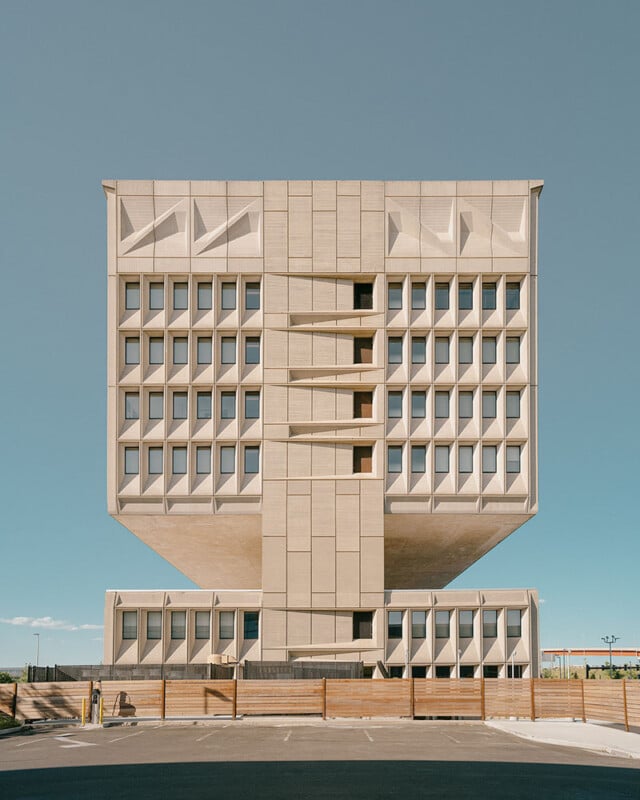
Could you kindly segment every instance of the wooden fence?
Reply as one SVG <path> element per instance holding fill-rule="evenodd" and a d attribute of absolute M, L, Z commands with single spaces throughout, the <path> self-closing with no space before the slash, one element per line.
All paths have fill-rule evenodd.
<path fill-rule="evenodd" d="M 367 680 L 315 679 L 311 680 L 176 680 L 104 681 L 100 683 L 104 720 L 124 718 L 162 718 L 269 715 L 318 715 L 324 718 L 389 717 L 525 718 L 529 719 L 568 718 L 620 723 L 627 729 L 640 726 L 640 681 L 616 680 L 609 681 L 534 679 L 413 679 Z M 87 682 L 0 684 L 0 711 L 20 719 L 78 719 L 81 715 L 83 698 L 88 707 L 94 683 Z"/>

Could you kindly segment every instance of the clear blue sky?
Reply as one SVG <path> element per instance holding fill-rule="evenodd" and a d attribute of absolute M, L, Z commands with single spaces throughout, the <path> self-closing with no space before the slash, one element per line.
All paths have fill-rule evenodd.
<path fill-rule="evenodd" d="M 107 515 L 105 499 L 105 204 L 100 184 L 102 178 L 281 178 L 440 179 L 543 178 L 540 254 L 540 514 L 455 582 L 456 587 L 536 586 L 542 599 L 542 645 L 597 645 L 604 634 L 618 634 L 621 645 L 640 646 L 638 604 L 639 360 L 638 347 L 639 104 L 639 2 L 469 2 L 310 0 L 243 2 L 137 0 L 28 2 L 5 0 L 0 31 L 0 72 L 2 76 L 1 179 L 2 328 L 0 618 L 26 624 L 0 623 L 0 666 L 18 665 L 35 657 L 34 632 L 41 632 L 41 663 L 97 663 L 101 658 L 101 630 L 79 626 L 101 624 L 105 588 L 190 587 L 190 583 Z M 44 617 L 53 621 L 32 627 L 29 620 Z"/>

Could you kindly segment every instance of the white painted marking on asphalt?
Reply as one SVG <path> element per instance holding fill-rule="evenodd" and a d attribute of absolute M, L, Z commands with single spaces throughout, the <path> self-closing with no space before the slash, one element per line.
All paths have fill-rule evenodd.
<path fill-rule="evenodd" d="M 79 741 L 69 738 L 72 734 L 64 734 L 59 736 L 54 737 L 56 741 L 64 742 L 60 746 L 64 749 L 82 747 L 91 746 L 95 746 L 95 743 Z"/>
<path fill-rule="evenodd" d="M 19 743 L 16 744 L 16 747 L 21 747 L 30 744 L 36 743 L 40 741 L 42 741 L 42 739 L 38 737 Z"/>
<path fill-rule="evenodd" d="M 207 738 L 215 734 L 218 731 L 213 731 L 209 733 L 208 733 L 201 737 L 195 740 L 198 742 L 202 741 Z"/>
<path fill-rule="evenodd" d="M 452 736 L 449 735 L 449 734 L 445 734 L 443 735 L 451 741 L 457 744 L 460 744 L 461 742 Z"/>
<path fill-rule="evenodd" d="M 370 742 L 371 742 L 375 741 L 373 739 L 367 730 L 365 728 L 364 732 L 367 737 L 368 738 Z"/>
<path fill-rule="evenodd" d="M 284 739 L 284 742 L 287 742 L 289 739 L 292 733 L 292 730 L 289 730 L 286 735 Z"/>
<path fill-rule="evenodd" d="M 135 733 L 109 740 L 108 744 L 109 743 L 112 743 L 126 739 L 131 738 L 134 736 L 142 735 L 145 731 L 140 731 Z"/>

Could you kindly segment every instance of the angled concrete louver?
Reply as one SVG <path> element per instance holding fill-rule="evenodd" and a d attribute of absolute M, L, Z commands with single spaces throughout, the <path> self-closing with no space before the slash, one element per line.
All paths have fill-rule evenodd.
<path fill-rule="evenodd" d="M 154 243 L 168 238 L 178 233 L 183 233 L 186 229 L 187 210 L 185 202 L 181 199 L 140 228 L 134 223 L 139 220 L 139 215 L 134 215 L 140 205 L 140 199 L 134 198 L 127 204 L 126 200 L 121 200 L 121 227 L 120 232 L 121 254 L 128 254 Z"/>
<path fill-rule="evenodd" d="M 261 215 L 261 205 L 259 201 L 255 200 L 212 229 L 208 231 L 201 205 L 196 201 L 194 205 L 194 232 L 193 255 L 200 255 L 226 245 L 231 242 L 255 234 L 257 255 L 260 255 L 259 250 Z"/>
<path fill-rule="evenodd" d="M 422 198 L 419 202 L 409 198 L 395 199 L 387 199 L 388 255 L 409 257 L 426 256 L 454 256 L 455 238 L 455 199 L 450 197 Z"/>

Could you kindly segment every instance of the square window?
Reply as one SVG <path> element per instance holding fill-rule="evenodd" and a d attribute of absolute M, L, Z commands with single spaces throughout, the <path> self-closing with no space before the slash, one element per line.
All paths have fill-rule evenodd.
<path fill-rule="evenodd" d="M 506 418 L 511 419 L 520 418 L 521 414 L 520 407 L 521 396 L 520 391 L 507 391 L 506 396 Z"/>
<path fill-rule="evenodd" d="M 178 420 L 187 419 L 188 415 L 188 396 L 187 392 L 173 392 L 173 419 Z"/>
<path fill-rule="evenodd" d="M 198 337 L 197 342 L 197 363 L 202 365 L 211 364 L 212 362 L 212 337 Z"/>
<path fill-rule="evenodd" d="M 402 364 L 402 337 L 388 337 L 388 364 Z"/>
<path fill-rule="evenodd" d="M 450 611 L 446 610 L 437 610 L 435 613 L 435 633 L 436 639 L 448 639 L 450 636 Z"/>
<path fill-rule="evenodd" d="M 412 613 L 412 623 L 411 634 L 413 639 L 426 639 L 426 611 L 422 610 L 414 610 Z"/>
<path fill-rule="evenodd" d="M 435 310 L 448 310 L 450 306 L 449 303 L 449 283 L 445 282 L 437 282 L 435 285 Z"/>
<path fill-rule="evenodd" d="M 522 632 L 521 611 L 520 609 L 507 609 L 507 637 L 512 638 L 521 637 Z"/>
<path fill-rule="evenodd" d="M 372 472 L 372 446 L 353 446 L 353 473 L 355 474 Z"/>
<path fill-rule="evenodd" d="M 495 337 L 483 337 L 482 342 L 482 364 L 496 364 L 497 343 Z"/>
<path fill-rule="evenodd" d="M 236 415 L 236 391 L 226 391 L 221 393 L 220 398 L 220 415 L 221 419 L 235 419 Z"/>
<path fill-rule="evenodd" d="M 195 640 L 208 640 L 210 637 L 210 611 L 195 611 Z"/>
<path fill-rule="evenodd" d="M 245 364 L 260 364 L 260 337 L 245 337 Z"/>
<path fill-rule="evenodd" d="M 147 640 L 160 640 L 162 637 L 162 611 L 148 611 L 146 616 L 147 618 L 147 627 L 146 636 Z"/>
<path fill-rule="evenodd" d="M 198 446 L 196 449 L 196 474 L 211 474 L 211 446 Z"/>
<path fill-rule="evenodd" d="M 159 446 L 150 447 L 148 451 L 148 471 L 149 475 L 157 475 L 163 473 L 163 447 Z"/>
<path fill-rule="evenodd" d="M 426 665 L 411 665 L 411 677 L 414 678 L 424 679 L 427 675 L 427 669 Z"/>
<path fill-rule="evenodd" d="M 124 471 L 126 475 L 134 475 L 139 474 L 139 449 L 136 447 L 126 447 L 124 453 Z"/>
<path fill-rule="evenodd" d="M 507 664 L 507 678 L 515 678 L 519 679 L 523 677 L 524 669 L 523 665 L 519 664 Z"/>
<path fill-rule="evenodd" d="M 520 363 L 520 337 L 506 337 L 506 363 L 511 364 L 516 364 Z"/>
<path fill-rule="evenodd" d="M 475 667 L 472 665 L 459 665 L 459 674 L 460 678 L 474 678 L 475 674 Z"/>
<path fill-rule="evenodd" d="M 260 391 L 246 391 L 244 395 L 244 415 L 245 419 L 258 419 L 260 415 Z"/>
<path fill-rule="evenodd" d="M 424 474 L 426 471 L 426 445 L 411 445 L 411 473 Z"/>
<path fill-rule="evenodd" d="M 235 611 L 221 611 L 219 614 L 219 638 L 222 640 L 233 640 L 235 637 Z"/>
<path fill-rule="evenodd" d="M 435 417 L 439 419 L 449 418 L 450 414 L 450 395 L 449 391 L 436 391 L 435 396 Z"/>
<path fill-rule="evenodd" d="M 236 337 L 221 337 L 221 364 L 236 364 Z"/>
<path fill-rule="evenodd" d="M 373 284 L 356 282 L 353 286 L 354 292 L 354 309 L 361 310 L 368 310 L 373 309 Z"/>
<path fill-rule="evenodd" d="M 223 282 L 221 285 L 221 310 L 236 310 L 236 282 Z"/>
<path fill-rule="evenodd" d="M 354 337 L 354 363 L 373 363 L 373 339 L 370 337 Z"/>
<path fill-rule="evenodd" d="M 243 636 L 244 640 L 257 640 L 259 637 L 259 611 L 245 611 L 243 614 Z"/>
<path fill-rule="evenodd" d="M 459 364 L 471 364 L 473 361 L 473 337 L 460 337 L 458 340 L 458 358 Z"/>
<path fill-rule="evenodd" d="M 259 471 L 259 454 L 260 450 L 259 446 L 255 446 L 245 446 L 244 451 L 244 474 L 257 474 Z"/>
<path fill-rule="evenodd" d="M 139 419 L 139 392 L 125 392 L 125 419 L 132 420 Z"/>
<path fill-rule="evenodd" d="M 412 283 L 411 290 L 411 306 L 413 310 L 424 310 L 426 307 L 426 283 L 422 282 L 418 282 L 416 283 Z"/>
<path fill-rule="evenodd" d="M 387 469 L 388 473 L 402 473 L 402 446 L 390 445 L 387 449 Z"/>
<path fill-rule="evenodd" d="M 388 418 L 402 418 L 402 391 L 388 391 Z"/>
<path fill-rule="evenodd" d="M 198 310 L 212 310 L 212 282 L 199 282 L 197 285 L 197 304 Z"/>
<path fill-rule="evenodd" d="M 372 639 L 373 633 L 373 612 L 369 611 L 354 611 L 352 621 L 352 636 L 353 640 L 364 639 Z"/>
<path fill-rule="evenodd" d="M 388 284 L 388 310 L 397 310 L 402 309 L 402 282 L 394 282 Z"/>
<path fill-rule="evenodd" d="M 496 473 L 497 469 L 497 447 L 494 445 L 484 445 L 482 448 L 482 469 L 483 473 L 488 474 Z"/>
<path fill-rule="evenodd" d="M 449 337 L 436 337 L 435 342 L 435 364 L 448 364 L 450 360 L 449 351 L 450 347 Z"/>
<path fill-rule="evenodd" d="M 412 364 L 426 364 L 426 337 L 422 336 L 420 337 L 412 337 L 411 343 L 412 351 Z"/>
<path fill-rule="evenodd" d="M 127 282 L 125 286 L 125 310 L 138 310 L 140 307 L 140 286 L 139 282 Z"/>
<path fill-rule="evenodd" d="M 260 309 L 260 282 L 247 282 L 245 285 L 245 310 L 249 311 L 258 310 Z"/>
<path fill-rule="evenodd" d="M 154 282 L 149 284 L 149 310 L 160 310 L 164 309 L 164 284 L 161 282 Z"/>
<path fill-rule="evenodd" d="M 210 391 L 201 391 L 197 393 L 197 419 L 210 419 L 212 416 L 212 395 Z"/>
<path fill-rule="evenodd" d="M 158 419 L 162 419 L 164 415 L 163 412 L 163 392 L 149 392 L 149 420 Z"/>
<path fill-rule="evenodd" d="M 184 365 L 188 363 L 188 337 L 175 337 L 173 340 L 173 365 Z"/>
<path fill-rule="evenodd" d="M 140 341 L 138 337 L 127 337 L 125 340 L 125 364 L 130 365 L 136 365 L 140 363 Z"/>
<path fill-rule="evenodd" d="M 357 419 L 360 418 L 372 418 L 373 414 L 373 392 L 369 391 L 354 391 L 353 396 L 353 417 Z"/>
<path fill-rule="evenodd" d="M 458 448 L 458 470 L 460 474 L 468 474 L 473 472 L 473 446 L 467 445 L 460 445 Z"/>
<path fill-rule="evenodd" d="M 449 679 L 451 676 L 451 667 L 447 665 L 439 665 L 435 667 L 435 679 Z"/>
<path fill-rule="evenodd" d="M 508 282 L 506 285 L 506 310 L 516 310 L 520 309 L 520 282 Z"/>
<path fill-rule="evenodd" d="M 441 474 L 449 472 L 449 455 L 450 449 L 448 445 L 439 445 L 435 447 L 435 472 Z"/>
<path fill-rule="evenodd" d="M 458 290 L 458 306 L 459 310 L 471 310 L 473 307 L 473 283 L 469 282 L 465 282 L 463 283 L 459 283 Z"/>
<path fill-rule="evenodd" d="M 123 640 L 133 640 L 137 639 L 137 611 L 124 611 L 122 614 L 122 636 Z"/>
<path fill-rule="evenodd" d="M 222 446 L 220 449 L 220 474 L 233 474 L 235 471 L 235 446 Z"/>
<path fill-rule="evenodd" d="M 474 632 L 474 628 L 473 619 L 474 615 L 472 610 L 460 610 L 458 613 L 458 631 L 460 639 L 466 639 L 473 638 Z"/>
<path fill-rule="evenodd" d="M 483 283 L 482 290 L 482 306 L 483 310 L 496 310 L 496 284 L 492 282 L 490 283 Z"/>
<path fill-rule="evenodd" d="M 151 337 L 149 340 L 149 363 L 157 365 L 164 363 L 164 337 Z"/>
<path fill-rule="evenodd" d="M 521 446 L 508 445 L 506 448 L 506 473 L 520 473 L 521 469 Z"/>
<path fill-rule="evenodd" d="M 412 391 L 411 396 L 411 412 L 412 418 L 426 418 L 426 391 L 420 390 L 416 391 Z"/>
<path fill-rule="evenodd" d="M 186 611 L 171 611 L 170 635 L 172 640 L 184 640 L 186 637 Z"/>
<path fill-rule="evenodd" d="M 483 612 L 483 638 L 497 638 L 497 610 L 491 609 L 485 609 Z"/>
<path fill-rule="evenodd" d="M 386 668 L 388 669 L 389 678 L 394 679 L 402 679 L 404 674 L 404 667 L 399 665 L 390 665 Z"/>
<path fill-rule="evenodd" d="M 184 310 L 188 309 L 188 282 L 178 282 L 173 284 L 173 306 L 174 310 Z"/>
<path fill-rule="evenodd" d="M 388 639 L 402 639 L 402 618 L 403 616 L 402 611 L 387 611 L 388 621 L 388 628 L 387 633 Z"/>
<path fill-rule="evenodd" d="M 458 415 L 460 419 L 469 419 L 473 417 L 473 391 L 460 391 L 458 395 Z"/>
<path fill-rule="evenodd" d="M 496 665 L 483 665 L 483 677 L 486 678 L 491 679 L 499 677 L 499 667 Z"/>
<path fill-rule="evenodd" d="M 494 419 L 497 415 L 497 395 L 496 391 L 482 391 L 482 415 L 483 419 Z"/>
<path fill-rule="evenodd" d="M 182 475 L 187 473 L 187 448 L 184 446 L 177 446 L 172 448 L 172 473 L 175 475 Z"/>

